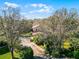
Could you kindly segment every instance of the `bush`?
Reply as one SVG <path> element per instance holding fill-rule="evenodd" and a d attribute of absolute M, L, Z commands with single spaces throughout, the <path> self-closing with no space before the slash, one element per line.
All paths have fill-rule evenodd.
<path fill-rule="evenodd" d="M 5 47 L 0 48 L 0 55 L 4 54 L 8 52 L 9 52 L 9 50 L 7 46 L 3 46 Z"/>
<path fill-rule="evenodd" d="M 54 57 L 59 58 L 60 54 L 59 55 L 59 50 L 52 50 L 51 56 L 52 55 Z"/>
<path fill-rule="evenodd" d="M 23 47 L 21 50 L 21 51 L 20 55 L 21 59 L 33 59 L 33 52 L 32 48 L 28 47 Z"/>
<path fill-rule="evenodd" d="M 75 59 L 79 59 L 79 50 L 77 51 L 75 51 L 74 54 Z"/>
<path fill-rule="evenodd" d="M 20 34 L 22 35 L 20 36 L 24 37 L 28 37 L 32 36 L 32 32 L 27 33 L 25 32 Z"/>
<path fill-rule="evenodd" d="M 60 57 L 68 57 L 73 58 L 74 57 L 73 54 L 74 49 L 72 48 L 67 49 L 61 48 L 60 51 Z"/>
<path fill-rule="evenodd" d="M 8 45 L 7 44 L 7 43 L 3 41 L 0 42 L 0 47 Z"/>
<path fill-rule="evenodd" d="M 32 41 L 39 45 L 43 45 L 44 41 L 43 35 L 41 34 L 39 34 L 35 36 L 34 35 Z"/>
<path fill-rule="evenodd" d="M 0 55 L 3 54 L 4 54 L 8 52 L 9 52 L 8 44 L 4 41 L 0 41 Z"/>
<path fill-rule="evenodd" d="M 38 42 L 38 36 L 33 36 L 33 39 L 30 41 L 34 41 L 32 42 L 36 43 Z"/>

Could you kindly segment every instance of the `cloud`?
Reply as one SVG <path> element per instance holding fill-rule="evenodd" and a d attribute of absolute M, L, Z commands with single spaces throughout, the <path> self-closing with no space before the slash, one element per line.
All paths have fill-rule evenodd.
<path fill-rule="evenodd" d="M 53 7 L 49 5 L 43 4 L 39 3 L 41 4 L 31 4 L 32 7 L 36 7 L 40 9 L 33 10 L 28 13 L 32 13 L 39 12 L 45 12 L 46 13 L 53 12 L 51 11 L 55 9 Z"/>
<path fill-rule="evenodd" d="M 49 9 L 38 9 L 40 10 L 35 10 L 28 12 L 31 13 L 40 12 L 44 12 L 48 13 L 49 11 Z"/>
<path fill-rule="evenodd" d="M 4 4 L 8 7 L 16 8 L 20 6 L 14 3 L 6 2 Z"/>
<path fill-rule="evenodd" d="M 35 4 L 31 4 L 32 7 L 37 7 L 39 5 Z"/>
<path fill-rule="evenodd" d="M 43 7 L 46 7 L 48 5 L 40 3 L 38 4 L 31 4 L 32 7 L 41 7 L 39 8 Z"/>
<path fill-rule="evenodd" d="M 49 12 L 49 9 L 41 9 L 39 10 L 37 11 L 39 12 Z"/>

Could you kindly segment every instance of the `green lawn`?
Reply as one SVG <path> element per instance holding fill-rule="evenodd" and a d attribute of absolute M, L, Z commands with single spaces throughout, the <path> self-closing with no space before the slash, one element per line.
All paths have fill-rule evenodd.
<path fill-rule="evenodd" d="M 11 59 L 11 55 L 9 51 L 8 53 L 7 53 L 0 55 L 0 59 Z M 18 58 L 19 58 L 19 54 L 15 52 L 14 53 L 15 57 Z"/>
<path fill-rule="evenodd" d="M 0 59 L 11 59 L 11 54 L 7 47 L 2 47 L 4 48 L 0 49 Z M 14 56 L 17 58 L 19 58 L 19 52 L 14 52 Z"/>
<path fill-rule="evenodd" d="M 30 37 L 32 34 L 32 32 L 28 32 L 30 33 L 22 33 L 21 36 L 28 37 Z"/>
<path fill-rule="evenodd" d="M 0 59 L 11 59 L 11 56 L 9 51 L 8 53 L 7 53 L 0 55 Z"/>

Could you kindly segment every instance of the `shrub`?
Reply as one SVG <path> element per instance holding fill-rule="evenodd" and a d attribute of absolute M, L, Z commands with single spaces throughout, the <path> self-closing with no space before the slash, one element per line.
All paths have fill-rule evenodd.
<path fill-rule="evenodd" d="M 33 37 L 32 41 L 36 43 L 38 42 L 38 36 L 33 36 Z"/>
<path fill-rule="evenodd" d="M 62 48 L 60 50 L 60 57 L 68 57 L 73 58 L 74 57 L 73 54 L 73 50 L 74 52 L 73 48 L 66 49 Z"/>
<path fill-rule="evenodd" d="M 59 58 L 60 54 L 59 55 L 59 50 L 52 50 L 52 54 L 50 54 L 54 57 Z"/>
<path fill-rule="evenodd" d="M 8 45 L 7 44 L 7 43 L 3 41 L 0 42 L 0 47 Z"/>
<path fill-rule="evenodd" d="M 0 55 L 4 54 L 8 52 L 9 52 L 9 50 L 7 46 L 3 46 L 5 47 L 0 48 Z"/>
<path fill-rule="evenodd" d="M 78 51 L 74 51 L 74 55 L 75 59 L 79 59 L 79 49 Z"/>
<path fill-rule="evenodd" d="M 44 41 L 43 35 L 41 34 L 37 34 L 39 35 L 33 36 L 33 40 L 32 38 L 33 42 L 34 42 L 39 45 L 43 45 Z"/>
<path fill-rule="evenodd" d="M 33 59 L 33 52 L 32 48 L 28 47 L 23 47 L 21 50 L 21 51 L 20 55 L 21 59 Z"/>

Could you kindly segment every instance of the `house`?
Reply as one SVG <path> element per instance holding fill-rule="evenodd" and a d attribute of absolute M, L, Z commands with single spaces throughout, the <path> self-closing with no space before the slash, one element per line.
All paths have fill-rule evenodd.
<path fill-rule="evenodd" d="M 33 29 L 32 34 L 32 35 L 36 35 L 40 33 L 41 31 L 40 32 L 41 28 L 40 30 L 40 25 L 38 21 L 34 21 L 32 27 L 32 31 Z"/>

